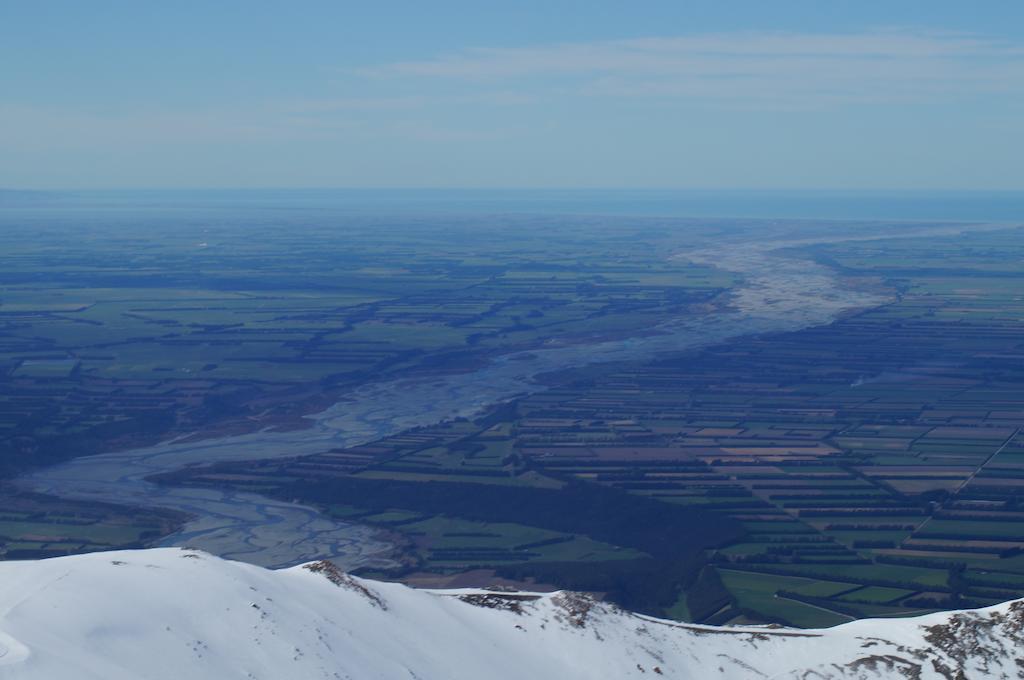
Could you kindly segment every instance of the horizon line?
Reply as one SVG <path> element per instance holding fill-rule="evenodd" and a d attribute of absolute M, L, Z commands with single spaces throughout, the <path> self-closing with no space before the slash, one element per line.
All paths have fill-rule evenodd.
<path fill-rule="evenodd" d="M 11 193 L 80 193 L 123 192 L 228 192 L 307 191 L 386 192 L 599 192 L 720 193 L 822 193 L 845 194 L 902 194 L 929 193 L 984 194 L 1024 194 L 1024 188 L 990 188 L 932 187 L 900 188 L 866 187 L 847 188 L 827 187 L 658 187 L 598 186 L 488 186 L 484 187 L 462 186 L 359 186 L 329 185 L 287 186 L 165 186 L 130 187 L 116 186 L 92 187 L 69 187 L 31 188 L 7 186 L 0 186 L 0 192 Z"/>

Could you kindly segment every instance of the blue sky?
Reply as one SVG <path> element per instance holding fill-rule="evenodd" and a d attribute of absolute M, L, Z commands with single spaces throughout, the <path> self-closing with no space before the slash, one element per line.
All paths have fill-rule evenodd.
<path fill-rule="evenodd" d="M 187 2 L 17 2 L 0 0 L 0 186 L 19 188 L 224 187 L 597 187 L 719 189 L 1024 189 L 1024 2 L 995 0 L 977 4 L 936 0 L 641 2 Z"/>

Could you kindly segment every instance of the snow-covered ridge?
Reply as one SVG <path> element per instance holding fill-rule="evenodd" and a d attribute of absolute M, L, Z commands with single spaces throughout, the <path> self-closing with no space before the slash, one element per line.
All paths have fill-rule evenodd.
<path fill-rule="evenodd" d="M 756 627 L 736 628 L 685 625 L 627 613 L 574 593 L 502 593 L 483 590 L 423 591 L 351 577 L 325 562 L 276 571 L 216 558 L 204 553 L 173 548 L 91 554 L 33 562 L 0 562 L 0 679 L 74 679 L 79 680 L 206 679 L 497 680 L 619 680 L 627 678 L 735 679 L 928 678 L 1024 678 L 1024 600 L 977 611 L 936 614 L 914 619 L 863 620 L 819 631 Z"/>

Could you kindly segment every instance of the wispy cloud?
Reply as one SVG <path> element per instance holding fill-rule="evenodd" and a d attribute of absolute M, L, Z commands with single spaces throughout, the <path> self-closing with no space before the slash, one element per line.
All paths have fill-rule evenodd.
<path fill-rule="evenodd" d="M 94 112 L 34 106 L 0 106 L 0 150 L 33 152 L 58 150 L 71 152 L 97 149 L 148 149 L 180 147 L 184 145 L 237 146 L 288 143 L 335 143 L 353 139 L 440 142 L 477 141 L 499 138 L 502 132 L 483 126 L 471 129 L 422 116 L 422 110 L 430 104 L 415 97 L 387 99 L 367 98 L 309 100 L 253 107 L 190 111 L 160 111 L 144 110 L 109 112 Z"/>
<path fill-rule="evenodd" d="M 160 111 L 147 110 L 104 112 L 36 106 L 7 106 L 0 106 L 0 147 L 29 149 L 52 148 L 77 149 L 108 145 L 112 148 L 134 146 L 141 148 L 148 145 L 164 146 L 187 143 L 223 144 L 245 144 L 266 141 L 293 141 L 323 134 L 303 121 L 258 111 L 239 109 Z"/>
<path fill-rule="evenodd" d="M 303 114 L 317 114 L 343 112 L 378 111 L 398 111 L 421 110 L 436 106 L 463 105 L 492 105 L 507 106 L 533 103 L 534 99 L 529 93 L 497 90 L 444 95 L 407 95 L 367 97 L 354 96 L 303 100 L 286 103 L 281 109 L 290 113 Z"/>
<path fill-rule="evenodd" d="M 277 143 L 473 143 L 487 140 L 544 138 L 533 133 L 550 127 L 569 131 L 579 121 L 580 107 L 547 107 L 553 100 L 573 100 L 588 111 L 610 102 L 638 102 L 649 111 L 678 103 L 715 109 L 812 111 L 862 105 L 894 105 L 924 102 L 940 108 L 960 99 L 976 102 L 1013 102 L 1012 106 L 973 107 L 1008 116 L 1024 107 L 1024 45 L 958 33 L 893 29 L 846 34 L 740 32 L 511 47 L 470 48 L 413 61 L 385 63 L 349 70 L 345 79 L 334 78 L 307 89 L 302 97 L 224 103 L 212 108 L 185 106 L 179 110 L 125 106 L 104 110 L 11 102 L 0 103 L 0 147 L 6 150 L 177 147 L 187 144 L 250 146 Z M 608 123 L 598 110 L 592 120 Z"/>
<path fill-rule="evenodd" d="M 942 32 L 889 30 L 850 34 L 766 33 L 735 33 L 674 37 L 661 37 L 506 48 L 473 48 L 418 61 L 403 61 L 358 69 L 360 75 L 375 78 L 445 79 L 478 82 L 500 81 L 530 89 L 556 80 L 563 91 L 604 96 L 686 97 L 732 101 L 790 100 L 797 103 L 815 105 L 985 93 L 1018 92 L 1024 84 L 1024 47 L 977 36 Z"/>

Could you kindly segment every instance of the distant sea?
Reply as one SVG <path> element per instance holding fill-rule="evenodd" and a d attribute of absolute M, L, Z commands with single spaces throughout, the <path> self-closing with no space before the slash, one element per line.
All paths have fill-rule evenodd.
<path fill-rule="evenodd" d="M 254 189 L 250 190 L 147 190 L 113 191 L 0 191 L 0 224 L 29 217 L 85 215 L 144 214 L 168 217 L 178 214 L 239 217 L 247 213 L 322 213 L 336 215 L 473 215 L 518 214 L 724 218 L 832 219 L 859 220 L 941 220 L 1005 222 L 1024 221 L 1024 192 L 982 192 L 736 191 L 610 190 L 461 190 Z"/>

